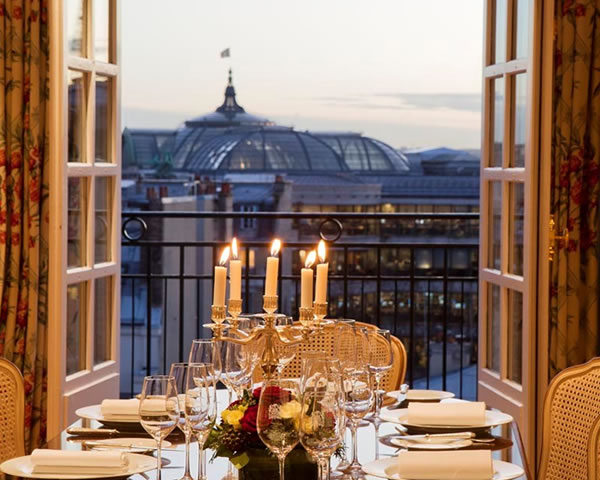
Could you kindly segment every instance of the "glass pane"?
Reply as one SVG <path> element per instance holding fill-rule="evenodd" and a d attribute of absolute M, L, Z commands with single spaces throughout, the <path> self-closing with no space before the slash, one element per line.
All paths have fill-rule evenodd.
<path fill-rule="evenodd" d="M 66 23 L 68 50 L 69 54 L 77 56 L 85 56 L 85 46 L 84 21 L 84 0 L 67 0 L 66 4 L 67 16 Z"/>
<path fill-rule="evenodd" d="M 69 70 L 68 75 L 68 162 L 86 162 L 85 146 L 85 78 L 83 73 L 77 71 Z"/>
<path fill-rule="evenodd" d="M 95 95 L 96 108 L 95 117 L 95 162 L 113 162 L 110 145 L 110 129 L 111 107 L 111 79 L 103 76 L 96 76 Z"/>
<path fill-rule="evenodd" d="M 514 146 L 511 164 L 512 167 L 525 167 L 525 152 L 526 130 L 527 85 L 527 73 L 515 75 L 515 83 L 514 106 L 513 110 L 514 114 Z"/>
<path fill-rule="evenodd" d="M 111 217 L 112 195 L 112 179 L 109 177 L 96 177 L 95 182 L 95 250 L 94 258 L 96 263 L 111 261 Z"/>
<path fill-rule="evenodd" d="M 67 375 L 86 369 L 86 314 L 85 310 L 86 298 L 85 282 L 67 286 Z"/>
<path fill-rule="evenodd" d="M 94 57 L 96 61 L 109 62 L 109 0 L 93 0 L 94 43 Z"/>
<path fill-rule="evenodd" d="M 515 182 L 509 184 L 510 218 L 509 232 L 511 245 L 509 253 L 509 271 L 514 274 L 519 275 L 523 275 L 523 239 L 524 217 L 524 184 L 519 182 Z"/>
<path fill-rule="evenodd" d="M 492 133 L 493 137 L 491 141 L 492 148 L 490 164 L 491 167 L 502 167 L 503 151 L 504 127 L 505 93 L 505 79 L 502 77 L 492 80 L 492 88 L 491 92 L 493 97 L 492 118 L 493 124 Z"/>
<path fill-rule="evenodd" d="M 507 15 L 507 0 L 496 0 L 495 17 L 495 58 L 494 63 L 502 63 L 506 61 L 506 47 Z"/>
<path fill-rule="evenodd" d="M 509 322 L 509 340 L 508 344 L 509 352 L 509 366 L 508 377 L 512 380 L 518 383 L 522 383 L 522 330 L 523 324 L 522 309 L 523 296 L 521 292 L 512 290 L 508 290 Z"/>
<path fill-rule="evenodd" d="M 517 5 L 516 8 L 516 36 L 515 40 L 516 44 L 516 58 L 523 58 L 528 56 L 529 22 L 530 0 L 515 0 Z"/>
<path fill-rule="evenodd" d="M 488 268 L 492 268 L 500 270 L 501 266 L 501 215 L 502 193 L 502 185 L 500 181 L 489 182 L 489 216 L 490 222 L 488 260 Z"/>
<path fill-rule="evenodd" d="M 111 322 L 112 300 L 112 277 L 99 278 L 95 280 L 94 329 L 94 365 L 104 362 L 111 359 L 111 354 L 112 326 Z"/>
<path fill-rule="evenodd" d="M 76 267 L 85 265 L 86 261 L 86 237 L 85 233 L 86 229 L 86 184 L 84 178 L 70 177 L 68 181 L 68 267 Z"/>
<path fill-rule="evenodd" d="M 488 289 L 487 340 L 487 368 L 500 373 L 500 351 L 501 329 L 500 298 L 500 286 L 489 284 Z"/>

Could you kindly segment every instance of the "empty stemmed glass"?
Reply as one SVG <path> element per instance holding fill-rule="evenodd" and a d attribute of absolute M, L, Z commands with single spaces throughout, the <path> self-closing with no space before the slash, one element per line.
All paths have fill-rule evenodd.
<path fill-rule="evenodd" d="M 209 434 L 215 423 L 217 414 L 216 395 L 216 378 L 211 364 L 191 363 L 188 367 L 188 371 L 186 384 L 185 405 L 185 410 L 186 422 L 191 432 L 195 435 L 198 442 L 198 469 L 197 480 L 206 480 L 206 463 L 204 451 L 204 446 Z"/>
<path fill-rule="evenodd" d="M 315 381 L 308 384 L 302 395 L 302 410 L 300 420 L 300 441 L 309 454 L 317 460 L 319 472 L 319 480 L 329 480 L 330 476 L 329 467 L 329 461 L 331 456 L 341 444 L 345 428 L 344 417 L 340 407 L 340 391 L 336 388 L 322 388 L 323 382 L 316 376 Z M 325 380 L 326 385 L 332 387 L 338 384 L 335 379 Z"/>
<path fill-rule="evenodd" d="M 163 375 L 145 376 L 140 397 L 139 408 L 140 422 L 142 426 L 157 442 L 157 474 L 156 479 L 160 480 L 162 462 L 161 458 L 162 448 L 162 440 L 168 436 L 175 428 L 178 424 L 180 414 L 175 380 L 172 376 Z"/>
<path fill-rule="evenodd" d="M 187 386 L 187 381 L 188 363 L 181 363 L 171 363 L 170 374 L 174 379 L 177 391 L 178 403 L 179 401 L 180 416 L 178 426 L 184 435 L 185 441 L 185 455 L 184 474 L 180 480 L 192 480 L 192 477 L 190 473 L 190 444 L 192 432 L 186 419 L 185 399 Z"/>
<path fill-rule="evenodd" d="M 369 370 L 373 375 L 375 386 L 375 408 L 372 417 L 369 419 L 373 424 L 375 428 L 375 458 L 379 459 L 379 428 L 381 423 L 380 412 L 382 403 L 383 393 L 381 389 L 381 382 L 384 374 L 392 368 L 393 362 L 393 354 L 390 331 L 386 329 L 367 330 L 367 336 L 369 356 L 368 364 Z"/>
<path fill-rule="evenodd" d="M 294 380 L 273 380 L 265 383 L 262 388 L 258 406 L 257 419 L 257 431 L 261 440 L 278 459 L 279 467 L 279 479 L 284 480 L 285 459 L 288 454 L 299 442 L 299 430 L 301 407 L 298 382 Z"/>
<path fill-rule="evenodd" d="M 220 376 L 222 367 L 221 362 L 221 347 L 220 342 L 215 341 L 212 339 L 195 339 L 192 343 L 188 359 L 188 363 L 198 363 L 211 364 L 213 368 L 213 373 L 217 378 Z"/>

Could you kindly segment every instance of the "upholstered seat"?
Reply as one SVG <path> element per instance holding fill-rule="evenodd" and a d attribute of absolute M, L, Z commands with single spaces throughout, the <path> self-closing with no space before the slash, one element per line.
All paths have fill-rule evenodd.
<path fill-rule="evenodd" d="M 552 380 L 545 397 L 543 426 L 542 451 L 538 478 L 546 480 L 600 480 L 600 358 L 595 358 L 586 363 L 569 368 L 561 372 Z"/>
<path fill-rule="evenodd" d="M 0 357 L 0 462 L 10 458 L 24 455 L 24 387 L 23 378 L 17 367 L 11 362 L 4 358 Z"/>

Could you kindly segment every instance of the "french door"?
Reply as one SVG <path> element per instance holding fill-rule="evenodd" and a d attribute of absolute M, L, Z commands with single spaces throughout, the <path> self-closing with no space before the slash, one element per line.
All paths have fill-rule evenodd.
<path fill-rule="evenodd" d="M 486 0 L 483 81 L 483 131 L 481 177 L 479 357 L 478 397 L 489 405 L 511 414 L 518 422 L 529 461 L 534 462 L 536 379 L 536 293 L 538 246 L 539 127 L 542 7 L 543 0 Z"/>
<path fill-rule="evenodd" d="M 118 0 L 58 0 L 49 4 L 51 27 L 51 164 L 50 181 L 51 223 L 50 306 L 48 359 L 48 437 L 53 436 L 74 420 L 74 411 L 79 407 L 97 402 L 98 398 L 118 397 L 119 387 L 120 186 L 120 124 L 118 26 Z"/>

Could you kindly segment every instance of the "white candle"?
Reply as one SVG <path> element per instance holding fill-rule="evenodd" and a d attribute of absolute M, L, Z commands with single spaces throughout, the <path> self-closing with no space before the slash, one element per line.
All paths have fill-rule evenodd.
<path fill-rule="evenodd" d="M 312 268 L 311 268 L 316 259 L 316 251 L 311 251 L 306 259 L 305 268 L 301 268 L 301 308 L 309 308 L 312 306 L 313 292 L 313 282 L 314 276 Z"/>
<path fill-rule="evenodd" d="M 318 246 L 318 254 L 320 262 L 317 266 L 316 284 L 315 291 L 315 303 L 327 303 L 327 292 L 328 270 L 328 263 L 325 262 L 326 255 L 325 254 L 325 243 L 321 240 Z"/>
<path fill-rule="evenodd" d="M 214 271 L 214 280 L 213 301 L 213 305 L 220 305 L 224 306 L 225 304 L 226 281 L 227 275 L 227 268 L 223 265 L 225 265 L 229 256 L 229 247 L 226 247 L 223 252 L 220 260 L 219 265 L 215 266 Z"/>
<path fill-rule="evenodd" d="M 277 257 L 281 244 L 280 239 L 275 239 L 272 244 L 271 249 L 270 255 L 267 259 L 266 269 L 265 290 L 265 296 L 277 296 L 278 269 L 279 263 L 279 258 Z"/>
<path fill-rule="evenodd" d="M 230 275 L 230 299 L 235 300 L 241 300 L 241 282 L 242 262 L 238 257 L 237 240 L 234 238 L 232 242 L 232 258 L 229 263 Z"/>

